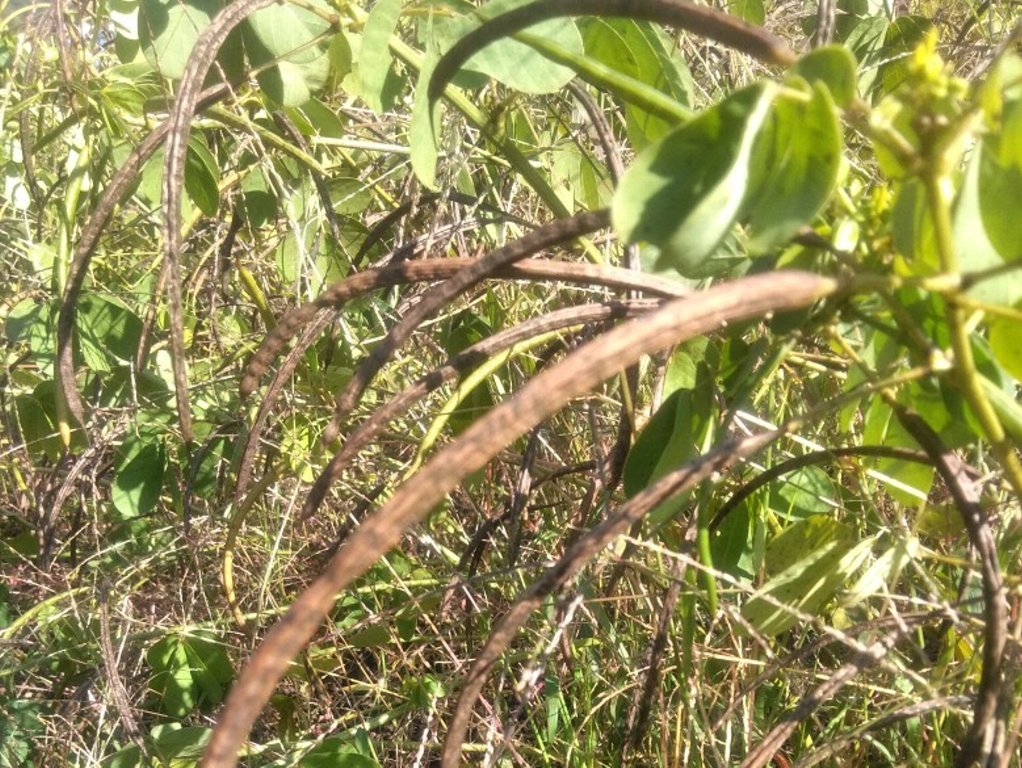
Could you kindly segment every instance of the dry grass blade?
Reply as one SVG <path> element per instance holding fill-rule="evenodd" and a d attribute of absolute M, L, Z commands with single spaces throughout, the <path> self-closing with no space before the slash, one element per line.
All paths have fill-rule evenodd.
<path fill-rule="evenodd" d="M 332 606 L 338 591 L 363 574 L 380 556 L 397 544 L 408 527 L 420 520 L 468 475 L 479 469 L 510 442 L 604 380 L 640 360 L 645 355 L 731 322 L 804 307 L 839 291 L 839 281 L 809 273 L 784 271 L 747 277 L 671 303 L 643 319 L 626 323 L 585 345 L 556 366 L 541 373 L 510 400 L 491 411 L 466 430 L 458 440 L 443 449 L 356 530 L 346 546 L 331 559 L 324 570 L 265 637 L 234 685 L 202 761 L 204 768 L 235 766 L 238 750 L 285 670 L 314 634 Z"/>

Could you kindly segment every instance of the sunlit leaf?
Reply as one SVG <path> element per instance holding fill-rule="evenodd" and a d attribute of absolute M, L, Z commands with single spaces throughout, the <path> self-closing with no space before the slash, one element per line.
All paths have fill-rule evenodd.
<path fill-rule="evenodd" d="M 298 106 L 309 100 L 314 92 L 325 84 L 330 70 L 329 43 L 327 36 L 330 26 L 327 20 L 308 9 L 288 4 L 267 6 L 249 16 L 244 24 L 244 33 L 250 60 L 257 67 L 269 66 L 256 74 L 262 89 L 274 101 L 285 106 Z M 327 13 L 333 13 L 331 6 L 323 0 L 309 0 L 312 4 L 321 8 Z"/>
<path fill-rule="evenodd" d="M 811 89 L 808 100 L 779 97 L 774 100 L 766 125 L 754 147 L 750 163 L 752 173 L 744 208 L 750 237 L 749 248 L 752 253 L 763 253 L 785 243 L 802 227 L 810 223 L 828 201 L 836 185 L 841 161 L 842 139 L 837 110 L 824 86 L 818 85 Z"/>
<path fill-rule="evenodd" d="M 658 266 L 672 266 L 683 274 L 693 274 L 722 242 L 737 219 L 749 180 L 749 157 L 755 140 L 766 119 L 776 88 L 767 82 L 737 92 L 646 149 L 624 175 L 613 201 L 612 212 L 615 229 L 628 242 L 648 241 L 662 249 Z"/>
<path fill-rule="evenodd" d="M 854 55 L 848 48 L 842 45 L 828 45 L 811 51 L 797 61 L 791 71 L 811 84 L 822 83 L 827 87 L 833 100 L 838 106 L 847 107 L 856 96 L 857 82 L 857 67 Z"/>
<path fill-rule="evenodd" d="M 553 62 L 528 45 L 511 38 L 504 38 L 489 45 L 474 54 L 463 66 L 463 70 L 483 73 L 516 90 L 528 93 L 550 93 L 558 90 L 574 77 L 574 72 L 567 67 Z M 481 24 L 482 19 L 490 19 L 524 4 L 532 0 L 494 0 L 480 7 L 475 14 L 463 16 L 437 30 L 447 42 L 445 48 Z M 579 55 L 583 53 L 582 39 L 573 20 L 569 18 L 558 18 L 528 27 L 528 32 L 572 54 Z"/>
<path fill-rule="evenodd" d="M 383 93 L 388 73 L 393 65 L 393 60 L 389 48 L 390 38 L 397 26 L 401 12 L 402 0 L 378 0 L 373 6 L 367 19 L 359 53 L 358 72 L 360 87 L 360 94 L 372 110 L 380 114 L 384 111 L 383 100 Z"/>

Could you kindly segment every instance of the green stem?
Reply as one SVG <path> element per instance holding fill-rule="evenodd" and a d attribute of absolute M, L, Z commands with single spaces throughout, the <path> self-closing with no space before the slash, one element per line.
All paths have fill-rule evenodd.
<path fill-rule="evenodd" d="M 1022 498 L 1022 467 L 999 419 L 982 387 L 967 329 L 967 310 L 954 294 L 949 294 L 946 301 L 946 314 L 954 357 L 953 382 L 962 393 L 978 421 L 1015 494 Z M 954 246 L 950 202 L 944 188 L 948 187 L 949 175 L 944 167 L 943 156 L 930 154 L 922 178 L 934 226 L 935 240 L 942 271 L 946 274 L 959 274 L 959 264 Z"/>

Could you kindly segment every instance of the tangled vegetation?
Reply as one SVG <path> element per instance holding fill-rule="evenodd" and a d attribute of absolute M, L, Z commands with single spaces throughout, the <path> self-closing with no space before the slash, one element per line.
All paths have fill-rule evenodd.
<path fill-rule="evenodd" d="M 1022 28 L 1006 2 L 575 0 L 333 0 L 121 0 L 0 3 L 0 243 L 4 355 L 0 438 L 0 765 L 337 767 L 495 765 L 896 765 L 1019 766 L 1022 657 L 1022 404 Z"/>

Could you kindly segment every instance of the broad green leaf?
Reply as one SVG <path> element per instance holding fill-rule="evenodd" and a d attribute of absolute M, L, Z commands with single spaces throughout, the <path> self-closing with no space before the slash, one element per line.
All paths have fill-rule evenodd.
<path fill-rule="evenodd" d="M 85 362 L 92 371 L 109 371 L 120 363 L 132 360 L 137 351 L 142 329 L 142 320 L 112 296 L 96 293 L 85 294 L 79 302 L 78 317 L 78 336 L 81 352 Z"/>
<path fill-rule="evenodd" d="M 625 115 L 629 138 L 634 146 L 640 149 L 657 140 L 676 126 L 678 119 L 663 111 L 663 104 L 676 104 L 671 110 L 689 110 L 694 101 L 694 85 L 690 74 L 665 33 L 655 25 L 623 18 L 591 18 L 582 21 L 586 55 L 597 60 L 623 77 L 633 79 L 662 94 L 660 98 L 644 94 L 651 100 L 644 102 L 636 98 L 638 91 L 631 91 L 629 97 L 613 88 L 614 94 L 625 100 Z"/>
<path fill-rule="evenodd" d="M 981 375 L 979 379 L 983 391 L 999 419 L 1006 433 L 1014 439 L 1017 445 L 1022 446 L 1022 406 L 1010 395 L 987 378 Z"/>
<path fill-rule="evenodd" d="M 454 317 L 447 332 L 441 338 L 441 344 L 449 357 L 457 354 L 494 333 L 485 319 L 474 312 L 463 312 Z M 484 383 L 473 388 L 451 413 L 448 421 L 454 434 L 459 434 L 469 427 L 476 419 L 495 404 L 489 387 Z"/>
<path fill-rule="evenodd" d="M 159 698 L 161 711 L 174 717 L 182 717 L 190 713 L 196 706 L 196 693 L 192 684 L 192 679 L 188 664 L 188 659 L 182 638 L 177 635 L 170 635 L 156 642 L 146 653 L 146 660 L 155 673 L 149 685 Z"/>
<path fill-rule="evenodd" d="M 840 599 L 840 605 L 844 608 L 855 605 L 877 594 L 883 594 L 889 589 L 894 587 L 904 567 L 918 555 L 919 542 L 915 539 L 898 538 L 892 547 L 888 549 L 870 565 Z"/>
<path fill-rule="evenodd" d="M 165 77 L 180 80 L 199 34 L 209 25 L 211 20 L 224 6 L 223 0 L 141 0 L 139 7 L 138 36 L 142 51 L 148 61 Z M 243 52 L 241 38 L 231 34 L 222 46 L 217 61 L 229 79 L 233 79 L 241 73 L 243 66 Z M 211 78 L 217 78 L 215 66 Z"/>
<path fill-rule="evenodd" d="M 872 461 L 875 470 L 890 478 L 891 482 L 885 483 L 885 489 L 898 501 L 908 507 L 914 507 L 927 498 L 932 483 L 934 470 L 931 465 L 888 458 L 879 458 Z M 866 413 L 862 439 L 864 444 L 881 445 L 917 449 L 918 445 L 912 436 L 906 432 L 894 415 L 890 407 L 880 399 L 873 399 Z"/>
<path fill-rule="evenodd" d="M 48 404 L 40 400 L 33 394 L 21 394 L 14 398 L 14 415 L 21 442 L 32 456 L 45 456 L 54 461 L 58 459 L 62 452 L 62 445 L 55 425 L 56 417 L 52 407 L 46 408 Z"/>
<path fill-rule="evenodd" d="M 176 723 L 170 723 L 155 726 L 152 731 L 152 744 L 156 753 L 163 762 L 194 760 L 200 758 L 212 733 L 211 728 L 199 727 L 182 727 Z"/>
<path fill-rule="evenodd" d="M 728 12 L 743 19 L 751 24 L 760 25 L 764 23 L 766 15 L 763 0 L 730 0 L 727 5 Z"/>
<path fill-rule="evenodd" d="M 912 273 L 916 275 L 931 275 L 939 271 L 940 267 L 936 244 L 936 238 L 933 220 L 922 183 L 918 179 L 912 178 L 900 183 L 892 214 L 891 233 L 894 246 L 907 260 Z"/>
<path fill-rule="evenodd" d="M 667 398 L 679 389 L 694 389 L 697 383 L 698 367 L 699 363 L 705 359 L 708 344 L 708 340 L 704 335 L 691 340 L 680 346 L 670 357 L 664 375 L 663 397 Z"/>
<path fill-rule="evenodd" d="M 1000 365 L 1017 380 L 1022 380 L 1022 337 L 1018 321 L 1004 318 L 997 318 L 989 324 L 989 341 L 992 353 Z"/>
<path fill-rule="evenodd" d="M 669 472 L 679 467 L 697 454 L 710 423 L 712 408 L 708 387 L 700 386 L 693 390 L 680 389 L 666 399 L 641 432 L 627 458 L 623 472 L 623 485 L 626 496 L 632 497 Z M 648 513 L 648 519 L 654 528 L 672 518 L 687 502 L 689 494 L 685 493 L 666 501 Z"/>
<path fill-rule="evenodd" d="M 644 150 L 622 179 L 612 204 L 612 216 L 616 230 L 628 242 L 648 241 L 662 249 L 658 266 L 671 266 L 687 276 L 696 273 L 730 231 L 738 216 L 749 178 L 749 154 L 767 116 L 777 87 L 769 83 L 763 83 L 738 92 Z"/>
<path fill-rule="evenodd" d="M 821 83 L 826 85 L 835 103 L 842 108 L 846 107 L 856 98 L 857 78 L 857 66 L 854 55 L 848 48 L 842 45 L 828 45 L 811 51 L 804 56 L 792 67 L 791 72 L 812 84 Z"/>
<path fill-rule="evenodd" d="M 784 477 L 772 487 L 770 497 L 770 507 L 778 515 L 788 518 L 796 518 L 831 513 L 834 508 L 833 502 L 836 495 L 834 485 L 826 472 L 818 466 L 807 466 Z M 792 526 L 789 531 L 797 526 Z"/>
<path fill-rule="evenodd" d="M 767 581 L 742 608 L 742 616 L 764 635 L 775 635 L 788 630 L 800 620 L 790 609 L 816 616 L 841 590 L 847 581 L 868 558 L 872 542 L 868 540 L 855 544 L 849 529 L 830 527 L 828 540 L 826 530 L 821 537 L 813 537 L 813 549 L 790 552 L 793 558 L 788 566 Z M 774 562 L 783 562 L 776 554 Z M 802 538 L 797 533 L 795 539 Z"/>
<path fill-rule="evenodd" d="M 1022 98 L 1004 104 L 1001 129 L 984 138 L 982 142 L 978 184 L 979 205 L 983 224 L 990 241 L 1005 260 L 1016 260 L 1022 257 L 1022 218 L 1019 214 L 1018 200 L 1022 200 Z"/>
<path fill-rule="evenodd" d="M 139 436 L 132 436 L 118 449 L 115 462 L 114 477 L 111 500 L 122 518 L 127 520 L 146 515 L 153 509 L 158 501 L 163 485 L 163 480 L 166 464 L 165 450 L 161 440 Z"/>
<path fill-rule="evenodd" d="M 427 189 L 436 190 L 436 169 L 440 137 L 442 100 L 430 103 L 427 97 L 428 85 L 433 72 L 440 57 L 433 46 L 431 41 L 427 41 L 427 54 L 422 64 L 416 86 L 408 136 L 411 164 L 416 176 Z"/>
<path fill-rule="evenodd" d="M 767 544 L 764 563 L 767 575 L 772 576 L 782 573 L 794 564 L 799 563 L 806 555 L 838 542 L 845 548 L 850 548 L 855 541 L 855 533 L 848 525 L 829 515 L 811 515 L 788 526 Z"/>
<path fill-rule="evenodd" d="M 219 167 L 200 136 L 192 135 L 186 157 L 185 189 L 191 199 L 202 212 L 208 216 L 215 216 L 219 206 Z"/>
<path fill-rule="evenodd" d="M 377 0 L 370 12 L 366 22 L 359 54 L 358 69 L 360 95 L 370 108 L 377 113 L 384 112 L 383 99 L 384 87 L 393 62 L 389 46 L 391 36 L 395 31 L 401 15 L 402 0 Z"/>
<path fill-rule="evenodd" d="M 349 739 L 333 736 L 325 739 L 318 745 L 303 756 L 300 763 L 303 768 L 380 768 L 380 764 L 375 760 L 358 753 L 356 745 Z"/>
<path fill-rule="evenodd" d="M 711 554 L 714 567 L 737 578 L 750 578 L 755 574 L 754 551 L 754 529 L 758 523 L 748 500 L 736 508 L 731 510 L 711 536 Z"/>
<path fill-rule="evenodd" d="M 233 671 L 222 646 L 212 638 L 193 633 L 168 635 L 155 643 L 146 653 L 146 660 L 155 673 L 150 685 L 159 698 L 161 711 L 174 717 L 183 717 L 199 707 L 206 711 L 218 704 L 223 698 L 227 686 L 233 678 Z M 202 739 L 202 734 L 193 731 L 178 738 L 194 746 Z M 183 747 L 181 743 L 175 741 L 167 746 Z"/>
<path fill-rule="evenodd" d="M 785 243 L 802 227 L 810 223 L 827 202 L 836 186 L 841 161 L 842 141 L 838 112 L 826 88 L 819 84 L 811 88 L 808 101 L 780 96 L 774 99 L 769 118 L 754 147 L 750 162 L 752 175 L 743 207 L 750 237 L 749 250 L 754 254 L 767 252 Z"/>
<path fill-rule="evenodd" d="M 852 27 L 844 37 L 844 43 L 860 63 L 858 81 L 858 92 L 864 95 L 871 93 L 877 80 L 880 62 L 884 59 L 881 53 L 887 28 L 887 21 L 883 14 L 866 13 L 852 22 Z"/>
<path fill-rule="evenodd" d="M 332 138 L 342 138 L 345 133 L 344 123 L 335 111 L 322 102 L 316 99 L 311 99 L 300 107 L 289 109 L 288 113 L 305 135 L 317 135 Z"/>
<path fill-rule="evenodd" d="M 474 54 L 464 65 L 463 70 L 485 74 L 516 90 L 532 94 L 552 93 L 566 85 L 575 75 L 569 68 L 551 61 L 528 45 L 512 38 L 504 38 L 487 46 Z M 582 38 L 573 20 L 569 18 L 558 18 L 529 27 L 528 33 L 536 38 L 542 38 L 552 45 L 576 56 L 583 55 Z M 532 0 L 494 0 L 480 7 L 474 15 L 467 15 L 451 21 L 438 30 L 449 43 L 448 47 L 480 24 L 482 19 L 490 19 L 527 3 Z"/>
<path fill-rule="evenodd" d="M 630 106 L 637 107 L 664 121 L 667 126 L 674 126 L 691 118 L 693 114 L 691 110 L 658 90 L 634 78 L 630 77 L 590 56 L 576 54 L 556 46 L 544 38 L 528 33 L 519 33 L 518 38 L 553 61 L 569 67 L 585 81 L 603 90 L 609 91 Z"/>
<path fill-rule="evenodd" d="M 46 733 L 47 722 L 43 715 L 47 714 L 42 702 L 18 698 L 7 698 L 12 695 L 7 692 L 0 707 L 0 768 L 20 768 L 31 765 L 39 765 L 41 756 L 36 753 L 36 744 L 42 740 Z"/>
<path fill-rule="evenodd" d="M 56 329 L 58 309 L 56 302 L 43 302 L 30 298 L 26 298 L 16 304 L 10 311 L 4 324 L 4 335 L 10 344 L 25 344 L 32 353 L 34 363 L 39 364 L 47 364 L 53 361 L 56 353 Z"/>
<path fill-rule="evenodd" d="M 991 150 L 985 142 L 978 142 L 966 168 L 961 188 L 955 202 L 953 217 L 954 248 L 963 271 L 975 272 L 1003 265 L 1005 261 L 1004 255 L 995 248 L 986 227 L 982 207 L 983 195 L 980 189 L 984 156 Z M 1017 270 L 998 275 L 996 279 L 981 280 L 969 289 L 969 295 L 976 300 L 996 304 L 1012 306 L 1022 301 L 1022 272 Z M 988 200 L 991 221 L 996 227 L 1005 215 L 1004 211 L 1012 206 L 1004 206 L 1001 200 L 996 207 L 991 207 Z M 1013 213 L 1008 217 L 1014 219 L 1019 217 Z"/>
<path fill-rule="evenodd" d="M 880 67 L 878 77 L 879 97 L 893 92 L 906 83 L 908 77 L 910 56 L 923 41 L 926 35 L 933 26 L 933 22 L 925 17 L 912 15 L 900 15 L 889 24 L 885 32 L 883 46 L 878 52 Z"/>
<path fill-rule="evenodd" d="M 257 74 L 257 78 L 265 93 L 274 101 L 284 106 L 299 106 L 309 100 L 313 93 L 325 84 L 330 71 L 329 40 L 326 35 L 330 27 L 329 21 L 309 10 L 294 5 L 282 4 L 264 8 L 249 16 L 244 25 L 244 34 L 251 63 L 257 67 L 270 66 Z M 322 8 L 327 13 L 333 13 L 331 6 L 323 0 L 309 0 L 312 4 Z"/>
<path fill-rule="evenodd" d="M 631 497 L 644 490 L 649 484 L 694 456 L 706 425 L 708 414 L 693 406 L 693 390 L 679 389 L 664 401 L 639 435 L 627 457 L 623 472 L 623 485 L 626 496 Z"/>

